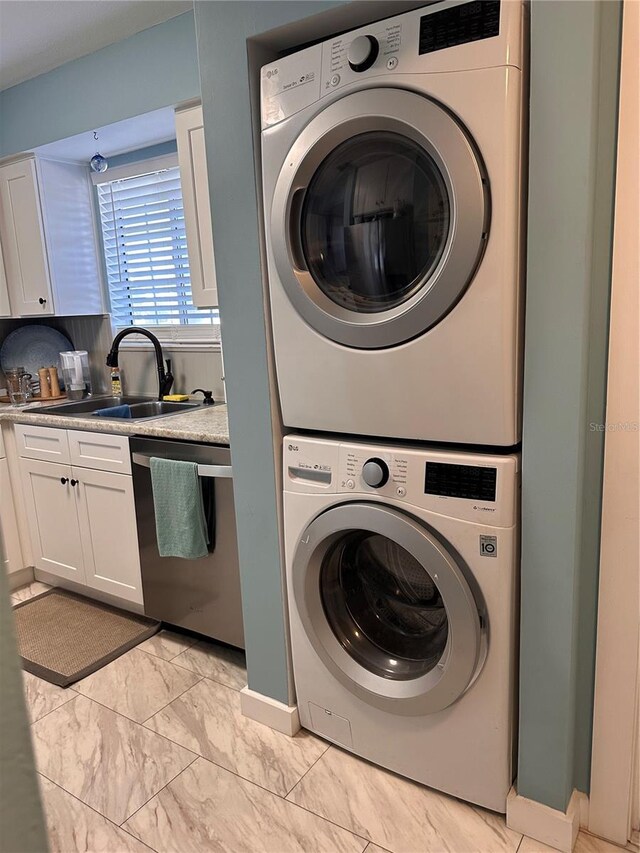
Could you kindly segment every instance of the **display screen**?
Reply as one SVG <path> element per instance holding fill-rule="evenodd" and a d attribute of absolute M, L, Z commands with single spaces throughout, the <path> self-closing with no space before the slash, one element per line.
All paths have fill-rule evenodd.
<path fill-rule="evenodd" d="M 427 462 L 425 470 L 425 493 L 428 494 L 492 502 L 496 499 L 497 468 L 467 465 Z"/>
<path fill-rule="evenodd" d="M 420 29 L 419 55 L 499 35 L 500 0 L 477 0 L 474 2 L 466 3 L 426 15 L 421 18 Z"/>

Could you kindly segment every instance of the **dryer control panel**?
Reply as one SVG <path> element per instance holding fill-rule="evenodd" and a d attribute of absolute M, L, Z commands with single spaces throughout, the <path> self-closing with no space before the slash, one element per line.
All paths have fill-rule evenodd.
<path fill-rule="evenodd" d="M 507 65 L 522 68 L 525 5 L 515 0 L 442 0 L 430 5 L 335 36 L 324 42 L 285 57 L 261 68 L 262 129 L 270 127 L 311 104 L 363 85 L 412 85 L 407 75 L 465 71 Z"/>
<path fill-rule="evenodd" d="M 284 439 L 284 491 L 310 494 L 341 493 L 361 500 L 365 496 L 432 510 L 444 515 L 497 526 L 510 526 L 515 523 L 519 498 L 519 454 L 493 455 L 430 449 L 421 449 L 317 439 L 292 435 Z"/>

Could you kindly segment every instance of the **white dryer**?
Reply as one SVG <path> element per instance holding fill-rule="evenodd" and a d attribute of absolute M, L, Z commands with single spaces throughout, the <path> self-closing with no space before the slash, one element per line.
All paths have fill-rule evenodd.
<path fill-rule="evenodd" d="M 500 812 L 506 811 L 506 799 L 514 774 L 518 567 L 519 461 L 518 455 L 486 455 L 334 441 L 291 435 L 284 439 L 284 518 L 287 584 L 293 669 L 301 725 L 319 735 L 379 765 L 447 793 Z"/>
<path fill-rule="evenodd" d="M 284 421 L 287 427 L 364 435 L 511 447 L 520 440 L 520 405 L 522 286 L 522 232 L 524 5 L 519 2 L 441 2 L 341 35 L 265 66 L 261 71 L 262 157 L 266 244 L 277 377 Z"/>

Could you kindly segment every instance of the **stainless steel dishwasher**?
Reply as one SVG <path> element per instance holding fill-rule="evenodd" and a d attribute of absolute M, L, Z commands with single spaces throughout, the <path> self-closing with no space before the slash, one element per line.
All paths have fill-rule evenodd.
<path fill-rule="evenodd" d="M 152 617 L 244 649 L 244 641 L 230 449 L 226 447 L 132 436 L 130 442 L 145 613 Z M 215 508 L 215 546 L 211 554 L 196 560 L 160 556 L 157 545 L 154 509 L 149 462 L 152 457 L 196 462 L 201 480 L 206 483 L 213 477 Z"/>

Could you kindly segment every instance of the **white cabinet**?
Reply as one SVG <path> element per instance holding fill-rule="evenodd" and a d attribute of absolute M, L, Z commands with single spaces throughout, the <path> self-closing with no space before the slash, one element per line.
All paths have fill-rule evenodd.
<path fill-rule="evenodd" d="M 51 315 L 54 311 L 50 282 L 49 268 L 45 245 L 43 220 L 39 197 L 35 163 L 34 159 L 25 159 L 0 167 L 0 233 L 3 245 L 4 261 L 11 306 L 14 316 Z"/>
<path fill-rule="evenodd" d="M 40 427 L 15 426 L 22 436 L 19 442 L 24 495 L 30 522 L 35 567 L 59 578 L 69 580 L 92 589 L 138 604 L 143 601 L 133 486 L 130 473 L 118 473 L 103 469 L 130 470 L 128 442 L 126 437 L 79 431 L 69 431 Z M 70 461 L 44 461 L 39 454 L 50 452 L 50 446 L 55 446 L 57 455 Z M 55 433 L 47 443 L 47 432 Z M 96 468 L 86 466 L 95 462 Z"/>
<path fill-rule="evenodd" d="M 91 191 L 86 166 L 42 159 L 29 156 L 0 165 L 0 235 L 11 315 L 15 317 L 101 314 L 103 305 Z"/>
<path fill-rule="evenodd" d="M 4 559 L 4 570 L 9 574 L 24 569 L 21 548 L 8 464 L 5 454 L 1 429 L 0 431 L 0 531 L 3 545 Z"/>
<path fill-rule="evenodd" d="M 0 317 L 11 317 L 11 308 L 9 298 L 6 275 L 5 271 L 1 238 L 0 240 Z"/>
<path fill-rule="evenodd" d="M 84 562 L 77 515 L 76 488 L 71 485 L 72 473 L 68 465 L 25 458 L 20 459 L 25 503 L 30 522 L 31 538 L 34 561 L 34 567 L 79 584 L 85 584 Z"/>
<path fill-rule="evenodd" d="M 132 477 L 98 470 L 78 469 L 71 469 L 77 479 L 78 519 L 84 557 L 85 581 L 88 586 L 125 599 L 142 603 L 142 596 L 138 545 Z"/>
<path fill-rule="evenodd" d="M 176 112 L 176 132 L 188 251 L 193 303 L 200 308 L 210 308 L 218 306 L 213 238 L 202 107 L 195 106 Z"/>

